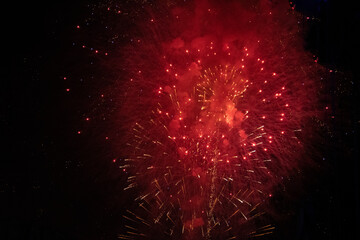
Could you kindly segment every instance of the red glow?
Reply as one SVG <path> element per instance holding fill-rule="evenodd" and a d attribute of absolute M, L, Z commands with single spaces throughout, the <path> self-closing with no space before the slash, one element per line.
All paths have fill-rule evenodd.
<path fill-rule="evenodd" d="M 265 4 L 247 8 L 235 1 L 217 3 L 208 1 L 195 1 L 194 5 L 172 7 L 164 4 L 164 13 L 153 14 L 155 19 L 145 18 L 145 25 L 139 31 L 145 37 L 135 46 L 127 46 L 125 72 L 131 80 L 122 86 L 119 94 L 121 130 L 126 132 L 121 134 L 117 151 L 128 160 L 121 162 L 127 169 L 129 187 L 124 189 L 138 188 L 139 196 L 135 199 L 140 208 L 134 211 L 139 217 L 129 214 L 136 229 L 161 229 L 169 235 L 177 233 L 183 239 L 224 239 L 223 236 L 247 236 L 250 231 L 249 227 L 241 228 L 242 224 L 257 225 L 250 220 L 257 210 L 253 212 L 252 208 L 272 197 L 277 185 L 297 167 L 302 156 L 302 142 L 297 138 L 303 119 L 313 114 L 308 106 L 316 105 L 316 87 L 310 87 L 314 80 L 309 77 L 306 88 L 302 84 L 305 76 L 313 76 L 312 60 L 302 48 L 303 44 L 299 38 L 297 19 L 282 8 L 272 8 Z M 146 224 L 134 224 L 143 218 Z M 272 31 L 263 31 L 264 27 Z"/>

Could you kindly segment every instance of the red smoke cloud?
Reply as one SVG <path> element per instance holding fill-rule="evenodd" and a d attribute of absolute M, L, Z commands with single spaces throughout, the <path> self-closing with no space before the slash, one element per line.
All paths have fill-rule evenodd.
<path fill-rule="evenodd" d="M 303 49 L 300 31 L 296 16 L 286 1 L 200 1 L 167 5 L 161 1 L 149 8 L 149 20 L 138 24 L 139 43 L 126 48 L 126 62 L 124 66 L 131 79 L 120 88 L 126 98 L 119 116 L 125 120 L 121 127 L 128 131 L 119 141 L 125 146 L 115 150 L 125 157 L 122 167 L 130 172 L 127 189 L 136 189 L 138 196 L 135 200 L 138 206 L 128 211 L 125 217 L 129 223 L 128 232 L 119 236 L 125 239 L 143 237 L 161 239 L 245 239 L 254 236 L 271 233 L 273 228 L 262 217 L 261 204 L 267 201 L 273 190 L 281 181 L 299 167 L 303 154 L 303 143 L 307 136 L 299 138 L 304 127 L 305 120 L 317 114 L 317 77 L 321 69 Z"/>

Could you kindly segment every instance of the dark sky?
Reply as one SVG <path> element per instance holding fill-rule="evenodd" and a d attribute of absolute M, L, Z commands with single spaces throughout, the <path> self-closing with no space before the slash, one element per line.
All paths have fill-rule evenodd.
<path fill-rule="evenodd" d="M 113 194 L 121 187 L 110 164 L 96 162 L 96 157 L 102 154 L 101 145 L 91 153 L 85 152 L 87 144 L 85 139 L 75 139 L 73 134 L 77 129 L 77 116 L 81 115 L 82 109 L 88 107 L 83 99 L 87 96 L 87 92 L 69 99 L 64 91 L 65 85 L 60 79 L 79 59 L 70 47 L 75 35 L 74 27 L 88 15 L 86 6 L 90 0 L 66 1 L 42 1 L 22 3 L 16 2 L 3 6 L 2 26 L 3 51 L 4 71 L 2 75 L 0 92 L 2 153 L 0 163 L 0 239 L 115 239 L 121 224 L 121 208 L 122 200 Z M 308 25 L 308 32 L 305 37 L 307 49 L 319 57 L 320 63 L 330 68 L 339 70 L 342 75 L 329 78 L 329 98 L 335 118 L 328 123 L 332 138 L 326 142 L 327 171 L 321 171 L 320 180 L 315 182 L 302 197 L 293 202 L 296 215 L 278 234 L 276 239 L 357 239 L 359 223 L 359 126 L 360 122 L 359 97 L 359 39 L 358 35 L 360 12 L 353 6 L 342 1 L 300 1 L 294 1 L 298 10 L 308 16 L 312 16 L 319 19 Z M 83 164 L 82 158 L 89 158 L 87 165 Z"/>

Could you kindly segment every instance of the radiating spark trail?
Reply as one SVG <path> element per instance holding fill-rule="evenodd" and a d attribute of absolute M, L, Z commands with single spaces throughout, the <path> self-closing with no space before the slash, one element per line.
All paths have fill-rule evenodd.
<path fill-rule="evenodd" d="M 298 39 L 298 29 L 296 17 L 288 12 L 288 5 L 282 2 L 274 7 L 265 0 L 248 5 L 243 2 L 231 1 L 221 4 L 211 1 L 196 1 L 189 3 L 174 2 L 167 5 L 159 2 L 156 9 L 149 3 L 149 20 L 139 20 L 139 34 L 124 52 L 128 53 L 123 68 L 130 80 L 122 85 L 121 115 L 125 132 L 121 138 L 119 150 L 123 160 L 119 165 L 120 169 L 128 174 L 126 192 L 137 193 L 133 207 L 124 214 L 126 222 L 126 232 L 118 236 L 123 239 L 152 238 L 156 235 L 160 239 L 245 239 L 264 236 L 273 232 L 274 227 L 267 224 L 262 206 L 271 196 L 274 188 L 299 165 L 303 145 L 300 139 L 304 117 L 313 116 L 311 106 L 316 104 L 316 88 L 313 80 L 316 71 Z"/>

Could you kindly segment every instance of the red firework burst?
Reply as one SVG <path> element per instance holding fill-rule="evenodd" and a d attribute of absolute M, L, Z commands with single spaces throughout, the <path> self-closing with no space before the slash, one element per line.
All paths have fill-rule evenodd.
<path fill-rule="evenodd" d="M 123 239 L 151 238 L 162 239 L 244 239 L 270 234 L 274 228 L 261 217 L 264 211 L 259 206 L 272 195 L 273 188 L 300 165 L 303 142 L 298 138 L 303 128 L 303 120 L 316 113 L 316 76 L 319 70 L 312 58 L 303 51 L 295 14 L 287 4 L 281 1 L 271 4 L 265 1 L 247 3 L 234 1 L 219 4 L 205 1 L 196 1 L 188 4 L 176 3 L 149 5 L 149 13 L 138 25 L 133 44 L 122 49 L 126 54 L 122 66 L 130 80 L 121 86 L 121 127 L 127 131 L 119 141 L 123 146 L 116 150 L 123 158 L 120 168 L 129 173 L 127 190 L 138 193 L 134 206 L 130 206 L 125 215 L 127 231 L 118 236 Z"/>

